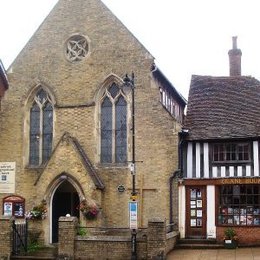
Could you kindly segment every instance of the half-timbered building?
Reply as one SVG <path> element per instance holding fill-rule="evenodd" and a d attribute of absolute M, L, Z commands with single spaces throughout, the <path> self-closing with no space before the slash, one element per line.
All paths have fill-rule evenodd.
<path fill-rule="evenodd" d="M 226 228 L 231 227 L 236 231 L 241 244 L 260 244 L 260 178 L 259 159 L 260 113 L 260 82 L 255 78 L 248 76 L 241 76 L 241 50 L 237 49 L 236 38 L 233 38 L 233 49 L 229 51 L 230 63 L 230 77 L 193 76 L 191 82 L 188 102 L 187 115 L 182 135 L 182 151 L 183 179 L 180 179 L 179 188 L 179 198 L 180 232 L 182 238 L 211 238 L 221 242 Z"/>

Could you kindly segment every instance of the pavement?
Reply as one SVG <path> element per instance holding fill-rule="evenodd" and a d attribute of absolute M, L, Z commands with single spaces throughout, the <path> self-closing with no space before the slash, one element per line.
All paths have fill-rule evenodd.
<path fill-rule="evenodd" d="M 249 248 L 225 249 L 176 249 L 169 253 L 166 259 L 169 260 L 227 260 L 260 260 L 260 247 L 251 247 Z"/>

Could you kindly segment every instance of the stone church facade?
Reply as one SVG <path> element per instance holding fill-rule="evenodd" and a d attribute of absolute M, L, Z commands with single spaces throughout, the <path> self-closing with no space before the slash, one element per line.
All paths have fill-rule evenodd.
<path fill-rule="evenodd" d="M 177 222 L 177 203 L 173 204 L 172 213 L 169 212 L 170 203 L 169 180 L 172 174 L 178 167 L 178 133 L 181 128 L 186 101 L 176 90 L 158 68 L 154 64 L 154 58 L 144 47 L 124 26 L 100 0 L 60 0 L 41 25 L 20 53 L 7 71 L 9 87 L 2 102 L 0 144 L 5 149 L 0 149 L 1 174 L 2 178 L 0 188 L 0 205 L 3 215 L 10 216 L 23 217 L 36 206 L 42 205 L 46 211 L 41 221 L 46 243 L 57 242 L 57 222 L 59 217 L 68 214 L 79 217 L 82 225 L 129 228 L 128 204 L 131 195 L 132 181 L 129 165 L 132 159 L 132 99 L 131 92 L 125 88 L 124 79 L 127 73 L 131 80 L 134 72 L 135 100 L 135 136 L 136 186 L 138 206 L 138 227 L 146 227 L 148 220 L 156 217 L 165 218 L 169 224 L 170 215 Z M 80 208 L 84 203 L 97 209 L 99 214 L 93 221 L 87 221 Z M 175 190 L 171 195 L 173 202 L 177 201 Z"/>

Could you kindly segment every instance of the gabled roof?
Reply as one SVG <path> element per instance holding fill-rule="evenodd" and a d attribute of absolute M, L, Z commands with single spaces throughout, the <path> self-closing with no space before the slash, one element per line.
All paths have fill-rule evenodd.
<path fill-rule="evenodd" d="M 5 89 L 7 90 L 9 86 L 7 75 L 2 62 L 0 59 L 0 78 L 2 79 Z"/>
<path fill-rule="evenodd" d="M 88 172 L 90 175 L 97 188 L 103 190 L 105 187 L 97 172 L 96 171 L 87 155 L 83 148 L 75 137 L 71 137 L 71 139 L 73 143 L 80 155 L 84 165 L 87 170 L 88 168 Z"/>
<path fill-rule="evenodd" d="M 36 185 L 40 179 L 52 158 L 55 152 L 62 142 L 66 141 L 65 142 L 72 145 L 72 146 L 79 155 L 82 162 L 86 170 L 87 174 L 89 174 L 91 178 L 97 189 L 104 190 L 105 186 L 97 172 L 94 167 L 83 148 L 75 137 L 73 137 L 67 132 L 65 132 L 56 146 L 53 151 L 49 161 L 48 161 L 43 170 L 36 181 L 35 184 Z"/>
<path fill-rule="evenodd" d="M 155 64 L 154 64 L 152 68 L 152 74 L 155 79 L 159 82 L 174 96 L 175 96 L 179 103 L 184 107 L 186 106 L 187 102 L 185 98 L 179 93 L 167 78 Z"/>
<path fill-rule="evenodd" d="M 187 139 L 191 140 L 210 139 L 218 139 L 239 138 L 256 137 L 260 137 L 260 83 L 257 79 L 248 76 L 228 77 L 194 76 L 192 76 L 188 102 L 187 113 L 186 119 L 184 124 L 184 128 L 190 130 Z"/>

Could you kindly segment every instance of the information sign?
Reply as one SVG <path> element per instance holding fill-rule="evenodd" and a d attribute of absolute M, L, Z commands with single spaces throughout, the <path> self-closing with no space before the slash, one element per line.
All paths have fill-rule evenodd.
<path fill-rule="evenodd" d="M 137 222 L 138 215 L 137 213 L 138 209 L 138 205 L 137 201 L 132 201 L 130 202 L 129 203 L 129 217 L 130 229 L 137 229 L 138 227 L 138 220 Z"/>

